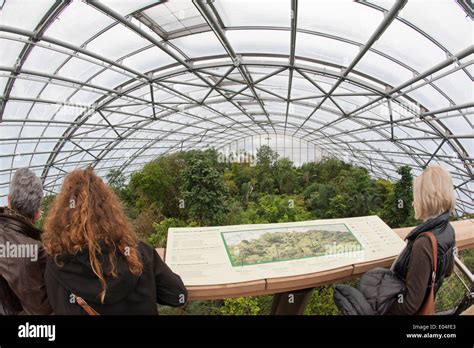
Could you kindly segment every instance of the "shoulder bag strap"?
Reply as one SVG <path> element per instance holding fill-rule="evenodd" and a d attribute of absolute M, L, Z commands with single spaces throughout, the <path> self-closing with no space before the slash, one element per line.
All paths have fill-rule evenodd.
<path fill-rule="evenodd" d="M 82 307 L 87 314 L 92 316 L 96 316 L 101 315 L 91 307 L 89 305 L 82 297 L 76 296 L 75 295 L 76 301 L 76 303 Z"/>
<path fill-rule="evenodd" d="M 434 294 L 436 278 L 438 253 L 437 252 L 437 240 L 433 232 L 429 231 L 422 234 L 429 238 L 431 242 L 433 254 L 432 263 L 432 267 L 431 282 L 429 288 L 429 293 L 425 299 L 420 309 L 417 314 L 420 315 L 431 315 L 435 314 L 435 301 Z"/>

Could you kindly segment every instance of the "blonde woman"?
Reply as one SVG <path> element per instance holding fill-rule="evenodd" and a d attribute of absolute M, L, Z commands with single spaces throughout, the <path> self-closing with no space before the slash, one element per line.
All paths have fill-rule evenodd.
<path fill-rule="evenodd" d="M 439 166 L 430 166 L 423 171 L 421 175 L 414 180 L 413 187 L 414 198 L 413 203 L 416 218 L 424 222 L 411 231 L 406 237 L 407 245 L 392 266 L 395 275 L 404 281 L 406 290 L 402 301 L 397 301 L 391 306 L 389 314 L 409 315 L 418 313 L 431 289 L 433 254 L 433 250 L 430 239 L 421 233 L 431 231 L 437 239 L 437 270 L 435 280 L 435 295 L 445 277 L 451 275 L 454 265 L 455 232 L 449 221 L 449 217 L 455 206 L 455 199 L 452 180 L 450 174 Z"/>

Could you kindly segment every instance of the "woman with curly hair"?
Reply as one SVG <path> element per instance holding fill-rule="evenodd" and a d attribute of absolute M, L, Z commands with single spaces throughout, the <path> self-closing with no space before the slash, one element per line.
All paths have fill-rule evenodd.
<path fill-rule="evenodd" d="M 158 314 L 156 303 L 172 306 L 182 306 L 186 301 L 187 293 L 181 278 L 171 271 L 152 247 L 138 240 L 125 215 L 114 192 L 90 169 L 73 171 L 66 176 L 60 192 L 55 199 L 44 224 L 43 243 L 48 256 L 45 275 L 46 288 L 54 314 L 109 314 L 113 315 L 128 314 Z"/>

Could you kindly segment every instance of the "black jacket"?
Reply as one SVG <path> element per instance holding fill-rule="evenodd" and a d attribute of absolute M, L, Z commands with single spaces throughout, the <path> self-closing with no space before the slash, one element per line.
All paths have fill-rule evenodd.
<path fill-rule="evenodd" d="M 382 268 L 375 268 L 365 273 L 360 280 L 358 289 L 352 287 L 344 284 L 338 284 L 334 285 L 334 300 L 336 305 L 343 315 L 382 315 L 387 313 L 392 305 L 396 301 L 399 294 L 403 294 L 405 290 L 405 283 L 397 277 L 390 269 Z"/>
<path fill-rule="evenodd" d="M 455 237 L 454 230 L 449 222 L 449 213 L 445 213 L 428 220 L 415 228 L 406 236 L 407 244 L 393 264 L 391 269 L 376 268 L 364 274 L 361 279 L 359 285 L 359 290 L 346 285 L 338 284 L 334 286 L 334 298 L 335 302 L 342 314 L 349 315 L 365 315 L 376 314 L 380 315 L 390 313 L 392 307 L 400 294 L 405 294 L 407 285 L 406 282 L 406 276 L 408 272 L 410 259 L 414 242 L 423 232 L 432 231 L 437 239 L 438 265 L 435 286 L 435 292 L 439 289 L 445 277 L 451 273 L 454 263 L 454 257 L 453 252 L 455 245 Z M 427 288 L 422 295 L 425 295 Z"/>
<path fill-rule="evenodd" d="M 426 221 L 411 231 L 405 238 L 407 245 L 397 259 L 392 267 L 393 271 L 400 279 L 405 280 L 408 269 L 408 265 L 410 258 L 414 242 L 419 235 L 424 232 L 432 231 L 437 240 L 437 252 L 438 256 L 437 271 L 435 285 L 435 293 L 439 289 L 445 277 L 450 274 L 454 264 L 455 235 L 453 227 L 449 222 L 449 213 L 447 212 L 436 217 Z"/>
<path fill-rule="evenodd" d="M 51 308 L 47 300 L 46 289 L 44 282 L 44 273 L 46 261 L 46 255 L 40 241 L 40 236 L 41 232 L 24 218 L 13 210 L 6 207 L 0 207 L 0 244 L 2 251 L 6 255 L 0 255 L 0 315 L 18 315 L 22 314 L 35 315 L 43 315 L 51 313 Z M 30 251 L 28 256 L 26 252 L 23 256 L 27 257 L 11 257 L 12 253 L 5 251 L 10 248 L 8 246 L 28 248 Z"/>
<path fill-rule="evenodd" d="M 61 267 L 56 264 L 51 257 L 48 257 L 45 275 L 46 286 L 51 305 L 55 314 L 87 314 L 74 300 L 75 296 L 80 296 L 94 309 L 101 315 L 151 315 L 158 314 L 157 303 L 172 306 L 182 306 L 187 300 L 187 291 L 180 277 L 171 271 L 152 247 L 140 241 L 138 247 L 144 267 L 141 276 L 136 276 L 131 273 L 123 256 L 117 251 L 117 277 L 106 276 L 107 290 L 104 303 L 100 303 L 98 297 L 101 287 L 98 277 L 94 274 L 89 262 L 89 254 L 87 250 L 74 255 L 64 255 L 60 257 Z M 105 275 L 108 265 L 108 248 L 102 248 L 102 255 L 100 259 Z"/>

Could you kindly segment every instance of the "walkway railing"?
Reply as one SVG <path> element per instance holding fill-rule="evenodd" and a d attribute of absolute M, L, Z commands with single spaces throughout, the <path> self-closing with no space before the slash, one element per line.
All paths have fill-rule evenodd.
<path fill-rule="evenodd" d="M 310 298 L 312 289 L 324 285 L 340 282 L 359 277 L 368 270 L 378 267 L 389 267 L 396 257 L 391 257 L 368 262 L 354 264 L 330 270 L 295 276 L 263 279 L 254 281 L 214 285 L 188 286 L 189 300 L 212 300 L 236 297 L 253 296 L 275 294 L 271 314 L 301 314 Z M 474 219 L 452 222 L 456 236 L 456 245 L 459 251 L 474 248 Z M 465 285 L 466 291 L 472 292 L 472 277 L 470 272 L 461 261 L 457 258 L 455 274 Z M 412 227 L 393 229 L 402 239 L 414 228 Z M 165 249 L 156 249 L 163 258 L 165 255 Z"/>

